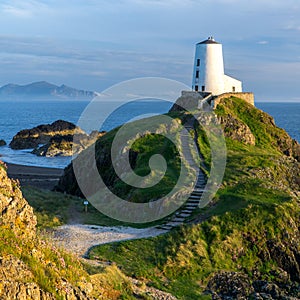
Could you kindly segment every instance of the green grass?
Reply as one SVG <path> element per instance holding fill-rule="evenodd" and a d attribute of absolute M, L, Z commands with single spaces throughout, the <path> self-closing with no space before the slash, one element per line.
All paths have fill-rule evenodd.
<path fill-rule="evenodd" d="M 210 169 L 211 161 L 211 153 L 208 139 L 206 133 L 205 135 L 205 131 L 200 127 L 197 127 L 196 129 L 197 139 L 199 147 L 200 152 L 208 169 Z"/>
<path fill-rule="evenodd" d="M 273 261 L 262 259 L 259 253 L 267 253 L 266 241 L 272 239 L 279 243 L 284 240 L 283 232 L 289 231 L 291 235 L 296 228 L 286 228 L 286 224 L 292 220 L 297 224 L 300 210 L 298 205 L 289 200 L 278 205 L 282 196 L 274 194 L 267 205 L 255 204 L 250 204 L 230 212 L 226 211 L 216 211 L 216 215 L 200 225 L 188 226 L 180 228 L 160 237 L 135 241 L 129 241 L 100 246 L 92 249 L 90 256 L 95 259 L 115 261 L 123 269 L 126 274 L 140 278 L 147 278 L 148 284 L 170 292 L 180 299 L 199 299 L 202 291 L 211 275 L 217 271 L 226 270 L 230 271 L 234 270 L 247 272 L 251 278 L 257 268 L 261 272 L 261 276 L 266 280 L 270 279 L 270 270 L 277 270 L 277 264 Z M 274 196 L 276 199 L 277 204 L 274 203 Z M 268 193 L 262 196 L 268 197 Z"/>
<path fill-rule="evenodd" d="M 288 165 L 279 165 L 278 161 L 285 146 L 284 141 L 287 137 L 284 131 L 274 126 L 270 117 L 239 99 L 230 98 L 219 104 L 216 111 L 219 116 L 230 114 L 249 126 L 256 139 L 256 146 L 250 146 L 227 138 L 227 165 L 222 185 L 214 199 L 212 205 L 195 212 L 191 218 L 196 218 L 202 215 L 206 221 L 196 225 L 183 226 L 159 237 L 108 244 L 93 248 L 90 253 L 90 257 L 104 262 L 113 261 L 128 275 L 139 278 L 148 285 L 167 291 L 184 300 L 203 299 L 211 299 L 202 293 L 210 278 L 218 271 L 238 271 L 248 274 L 252 280 L 257 279 L 255 274 L 260 274 L 259 279 L 272 281 L 280 273 L 279 264 L 275 257 L 270 254 L 267 244 L 272 240 L 278 247 L 285 244 L 284 253 L 289 256 L 288 246 L 291 239 L 299 237 L 300 215 L 299 203 L 289 195 L 290 186 L 286 178 L 292 173 Z M 155 200 L 169 190 L 178 176 L 179 166 L 178 153 L 172 144 L 160 135 L 146 134 L 132 144 L 131 163 L 138 175 L 147 175 L 150 171 L 148 164 L 150 156 L 157 153 L 164 155 L 168 162 L 168 172 L 162 182 L 151 189 L 134 189 L 121 182 L 113 171 L 110 161 L 107 156 L 100 170 L 114 191 L 126 198 L 130 196 L 130 201 L 141 202 Z M 39 223 L 53 223 L 53 218 L 58 218 L 62 223 L 67 221 L 70 210 L 79 214 L 84 223 L 90 223 L 102 225 L 125 225 L 123 223 L 113 220 L 90 208 L 89 213 L 84 215 L 81 200 L 60 194 L 60 196 L 50 193 L 44 199 L 38 192 L 30 191 L 26 196 L 38 213 L 49 215 L 49 220 L 44 221 L 41 216 Z M 200 127 L 196 129 L 199 147 L 207 165 L 210 165 L 210 151 L 207 138 Z M 98 141 L 98 147 L 105 151 L 95 153 L 99 161 L 99 154 L 107 153 L 115 133 L 113 130 Z M 98 273 L 104 270 L 89 268 L 90 273 Z M 188 118 L 187 114 L 177 114 L 176 118 Z M 44 201 L 49 201 L 46 206 Z M 283 190 L 282 181 L 285 185 Z"/>
<path fill-rule="evenodd" d="M 175 145 L 162 135 L 158 134 L 147 134 L 142 136 L 133 143 L 131 149 L 131 164 L 136 174 L 140 176 L 146 176 L 150 174 L 151 170 L 149 167 L 149 161 L 152 156 L 156 154 L 163 154 L 164 157 L 167 163 L 167 170 L 165 174 L 158 184 L 148 188 L 136 188 L 127 184 L 118 178 L 110 162 L 103 165 L 103 164 L 98 168 L 102 178 L 108 178 L 106 184 L 111 187 L 114 193 L 115 194 L 124 199 L 131 202 L 149 202 L 167 195 L 175 185 L 180 172 L 180 157 Z M 108 136 L 105 140 L 101 140 L 100 146 L 104 145 L 110 149 L 106 143 L 111 143 L 112 141 Z M 110 156 L 106 159 L 110 161 Z"/>
<path fill-rule="evenodd" d="M 91 205 L 89 203 L 87 213 L 85 212 L 85 208 L 83 203 L 83 199 L 69 195 L 65 195 L 61 193 L 38 189 L 30 187 L 23 187 L 22 190 L 25 198 L 34 209 L 34 213 L 36 214 L 38 223 L 37 225 L 40 229 L 58 226 L 72 222 L 76 222 L 84 224 L 91 224 L 105 226 L 115 226 L 123 224 L 102 214 Z"/>
<path fill-rule="evenodd" d="M 83 203 L 83 199 L 69 195 L 65 195 L 61 193 L 29 187 L 22 187 L 22 191 L 26 200 L 33 207 L 35 215 L 37 216 L 37 227 L 40 229 L 50 228 L 69 223 L 75 223 L 96 225 L 103 226 L 127 226 L 139 228 L 143 228 L 160 224 L 165 220 L 160 220 L 155 222 L 140 224 L 122 222 L 111 218 L 101 213 L 90 204 L 86 213 Z"/>
<path fill-rule="evenodd" d="M 286 142 L 290 139 L 287 133 L 282 129 L 278 127 L 274 126 L 274 122 L 273 118 L 264 112 L 260 110 L 255 108 L 241 99 L 235 97 L 231 97 L 226 99 L 219 104 L 215 110 L 215 113 L 219 116 L 225 116 L 229 114 L 246 124 L 250 129 L 256 140 L 256 147 L 270 151 L 278 154 L 278 151 L 284 150 L 286 146 Z"/>
<path fill-rule="evenodd" d="M 0 225 L 0 242 L 1 240 L 0 254 L 3 261 L 8 260 L 12 261 L 21 260 L 23 264 L 18 265 L 18 270 L 13 269 L 12 272 L 20 272 L 24 271 L 24 273 L 16 274 L 12 280 L 17 282 L 28 283 L 34 282 L 43 290 L 53 295 L 58 300 L 66 299 L 70 285 L 73 287 L 84 287 L 87 285 L 92 285 L 93 289 L 88 296 L 94 299 L 107 299 L 114 300 L 123 299 L 132 300 L 136 299 L 133 295 L 133 288 L 131 283 L 121 270 L 114 265 L 97 268 L 96 272 L 91 271 L 92 267 L 90 265 L 82 264 L 80 260 L 73 255 L 55 246 L 48 241 L 42 240 L 36 237 L 22 237 L 15 235 L 9 227 Z M 23 266 L 24 263 L 26 267 L 26 272 Z M 147 299 L 142 297 L 139 299 Z"/>
<path fill-rule="evenodd" d="M 44 190 L 40 190 L 35 188 L 27 187 L 23 187 L 22 191 L 25 198 L 34 209 L 35 215 L 36 213 L 38 223 L 38 227 L 53 227 L 58 226 L 64 224 L 68 221 L 69 217 L 68 210 L 72 202 L 78 201 L 75 197 L 62 195 L 61 193 L 57 193 Z"/>
<path fill-rule="evenodd" d="M 273 255 L 270 259 L 267 241 L 273 241 L 277 245 L 286 245 L 290 242 L 288 236 L 297 236 L 300 222 L 300 212 L 299 203 L 289 195 L 290 186 L 287 181 L 284 190 L 281 186 L 283 178 L 290 174 L 289 165 L 279 166 L 278 161 L 284 148 L 284 144 L 281 140 L 287 138 L 287 134 L 282 129 L 275 127 L 271 118 L 264 113 L 248 105 L 240 99 L 231 98 L 226 100 L 217 107 L 216 111 L 218 115 L 230 114 L 247 124 L 256 138 L 256 146 L 250 146 L 230 139 L 226 139 L 228 153 L 226 170 L 222 186 L 219 190 L 211 206 L 205 208 L 194 213 L 193 218 L 204 216 L 206 221 L 200 224 L 191 226 L 183 226 L 164 235 L 154 238 L 116 243 L 92 248 L 90 255 L 94 259 L 115 261 L 126 274 L 144 279 L 148 284 L 172 293 L 180 299 L 203 299 L 208 296 L 201 294 L 210 278 L 218 271 L 238 271 L 248 274 L 254 281 L 256 274 L 260 273 L 260 279 L 273 281 L 275 273 L 280 274 L 279 264 Z M 210 164 L 210 153 L 207 137 L 200 128 L 196 128 L 199 146 L 206 163 Z M 284 251 L 288 254 L 290 250 L 286 247 Z"/>

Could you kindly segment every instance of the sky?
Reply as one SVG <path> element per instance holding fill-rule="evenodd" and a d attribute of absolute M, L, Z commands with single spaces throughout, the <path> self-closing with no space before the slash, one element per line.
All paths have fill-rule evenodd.
<path fill-rule="evenodd" d="M 65 84 L 76 88 L 96 91 L 100 92 L 105 89 L 124 80 L 142 77 L 155 76 L 177 80 L 191 86 L 195 44 L 212 36 L 223 45 L 223 50 L 226 74 L 242 80 L 244 91 L 254 92 L 257 101 L 300 101 L 300 0 L 160 0 L 42 0 L 0 0 L 0 86 L 10 83 L 23 84 L 44 80 L 58 85 Z"/>

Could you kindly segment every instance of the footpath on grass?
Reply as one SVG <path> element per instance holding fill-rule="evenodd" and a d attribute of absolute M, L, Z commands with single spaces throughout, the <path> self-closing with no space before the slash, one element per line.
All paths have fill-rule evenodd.
<path fill-rule="evenodd" d="M 54 228 L 51 232 L 51 239 L 59 246 L 75 254 L 80 257 L 85 257 L 87 253 L 90 248 L 97 245 L 126 240 L 153 237 L 167 232 L 164 230 L 158 229 L 154 227 L 144 228 L 140 229 L 129 227 L 116 226 L 110 227 L 91 225 L 73 224 L 69 224 Z"/>
<path fill-rule="evenodd" d="M 81 257 L 85 257 L 89 249 L 94 246 L 102 244 L 127 240 L 145 238 L 157 236 L 185 223 L 187 219 L 199 205 L 206 183 L 206 176 L 194 160 L 190 152 L 189 139 L 189 133 L 182 131 L 180 134 L 182 146 L 181 155 L 195 171 L 197 175 L 194 189 L 184 206 L 168 219 L 161 226 L 140 229 L 129 227 L 124 227 L 120 226 L 116 227 L 107 227 L 92 225 L 82 225 L 82 220 L 76 211 L 70 211 L 68 215 L 72 216 L 67 225 L 65 225 L 58 227 L 53 230 L 53 240 L 59 244 L 59 245 Z M 193 130 L 192 119 L 186 123 L 186 129 L 190 132 Z"/>

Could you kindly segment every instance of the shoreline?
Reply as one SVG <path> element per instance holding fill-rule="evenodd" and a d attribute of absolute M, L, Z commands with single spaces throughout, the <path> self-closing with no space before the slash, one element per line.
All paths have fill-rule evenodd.
<path fill-rule="evenodd" d="M 22 165 L 10 163 L 6 163 L 7 169 L 7 173 L 10 178 L 19 180 L 21 186 L 30 186 L 42 189 L 52 190 L 58 182 L 64 171 L 64 169 L 33 166 Z"/>

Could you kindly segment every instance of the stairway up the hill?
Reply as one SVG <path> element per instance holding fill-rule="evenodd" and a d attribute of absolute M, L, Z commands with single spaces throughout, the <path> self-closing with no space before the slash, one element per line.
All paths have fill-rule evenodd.
<path fill-rule="evenodd" d="M 188 162 L 189 166 L 195 170 L 197 175 L 197 180 L 193 191 L 183 206 L 180 207 L 175 214 L 174 214 L 162 224 L 156 227 L 165 230 L 170 230 L 175 227 L 185 223 L 187 218 L 190 217 L 194 210 L 198 207 L 207 182 L 207 178 L 205 174 L 200 167 L 195 161 L 192 156 L 189 145 L 189 139 L 190 139 L 189 135 L 186 131 L 182 131 L 180 135 L 181 142 L 182 148 L 182 155 L 184 155 L 184 159 Z M 185 124 L 185 128 L 189 133 L 194 129 L 192 124 L 193 120 L 191 119 Z M 198 153 L 199 157 L 201 157 L 199 151 Z M 196 139 L 194 142 L 196 143 Z"/>

